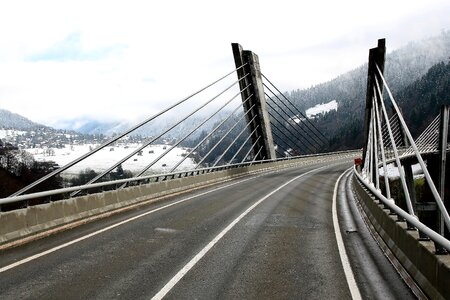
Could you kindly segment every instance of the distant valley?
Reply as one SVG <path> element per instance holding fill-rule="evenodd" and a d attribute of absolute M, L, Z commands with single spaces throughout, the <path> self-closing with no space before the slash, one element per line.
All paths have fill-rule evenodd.
<path fill-rule="evenodd" d="M 444 31 L 439 35 L 412 43 L 402 48 L 387 54 L 385 73 L 393 91 L 403 109 L 407 121 L 413 124 L 411 129 L 414 134 L 418 134 L 429 121 L 438 111 L 441 104 L 450 104 L 450 66 L 449 62 L 450 44 L 450 31 Z M 367 72 L 367 65 L 365 64 L 332 80 L 309 88 L 285 93 L 293 102 L 329 139 L 329 143 L 321 151 L 329 151 L 358 148 L 362 146 L 362 130 Z M 100 145 L 116 134 L 123 132 L 135 124 L 124 121 L 103 122 L 91 119 L 62 120 L 58 122 L 60 129 L 56 129 L 36 123 L 12 112 L 0 109 L 0 140 L 7 142 L 21 149 L 61 149 L 78 145 Z M 173 120 L 165 118 L 157 123 L 148 124 L 120 141 L 116 146 L 127 144 L 142 144 L 146 138 L 158 135 L 172 124 Z M 157 144 L 172 144 L 201 122 L 202 118 L 192 118 L 157 141 Z M 192 147 L 228 113 L 225 112 L 209 122 L 180 146 Z M 299 123 L 303 117 L 292 114 L 289 119 Z M 209 143 L 199 148 L 200 155 L 206 153 Z M 218 139 L 218 135 L 223 134 L 224 129 L 211 137 L 211 142 Z M 213 162 L 215 156 L 220 155 L 219 148 L 209 161 Z M 275 139 L 276 144 L 284 143 Z"/>

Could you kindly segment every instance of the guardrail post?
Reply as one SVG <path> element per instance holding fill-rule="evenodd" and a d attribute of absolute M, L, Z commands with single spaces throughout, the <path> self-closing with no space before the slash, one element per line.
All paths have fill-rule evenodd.
<path fill-rule="evenodd" d="M 232 43 L 233 53 L 236 67 L 241 69 L 237 70 L 238 79 L 240 79 L 241 96 L 243 102 L 244 112 L 250 111 L 246 116 L 247 123 L 250 123 L 249 127 L 250 132 L 254 132 L 251 137 L 252 143 L 256 145 L 254 148 L 254 153 L 256 160 L 269 159 L 275 159 L 276 157 L 269 116 L 267 110 L 265 95 L 261 75 L 259 60 L 256 54 L 247 50 L 243 50 L 242 46 L 236 43 Z M 242 65 L 246 65 L 242 68 L 240 68 Z M 251 121 L 255 116 L 255 120 Z M 249 85 L 247 89 L 244 88 Z M 247 102 L 244 101 L 249 98 Z M 244 78 L 247 73 L 248 75 Z"/>

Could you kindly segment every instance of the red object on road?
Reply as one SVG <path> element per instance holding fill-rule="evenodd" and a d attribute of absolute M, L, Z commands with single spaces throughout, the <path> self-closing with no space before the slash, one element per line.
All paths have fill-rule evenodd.
<path fill-rule="evenodd" d="M 362 159 L 360 158 L 355 158 L 354 160 L 354 164 L 357 166 L 361 166 L 362 164 Z"/>

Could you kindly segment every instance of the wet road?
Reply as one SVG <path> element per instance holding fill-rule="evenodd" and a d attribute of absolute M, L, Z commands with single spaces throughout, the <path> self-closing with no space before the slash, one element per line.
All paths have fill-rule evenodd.
<path fill-rule="evenodd" d="M 332 206 L 335 184 L 340 175 L 351 166 L 351 160 L 320 163 L 242 178 L 147 205 L 41 239 L 19 247 L 0 252 L 0 299 L 145 299 L 162 297 L 170 299 L 350 299 L 352 295 L 342 264 L 332 217 Z M 413 296 L 374 242 L 357 212 L 349 187 L 350 176 L 344 175 L 337 190 L 337 209 L 341 232 L 360 295 L 365 299 L 398 298 L 407 299 Z"/>

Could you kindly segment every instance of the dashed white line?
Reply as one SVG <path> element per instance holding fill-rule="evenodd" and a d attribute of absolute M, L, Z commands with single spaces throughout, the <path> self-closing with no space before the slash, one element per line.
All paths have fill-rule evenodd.
<path fill-rule="evenodd" d="M 159 300 L 169 293 L 174 286 L 193 268 L 212 247 L 244 217 L 262 202 L 289 184 L 298 179 L 310 173 L 329 167 L 330 166 L 324 166 L 309 171 L 293 178 L 269 193 L 260 199 L 252 205 L 235 219 L 227 226 L 199 252 L 182 268 L 179 271 L 176 275 L 172 277 L 162 289 L 154 296 L 153 296 L 152 300 Z"/>

